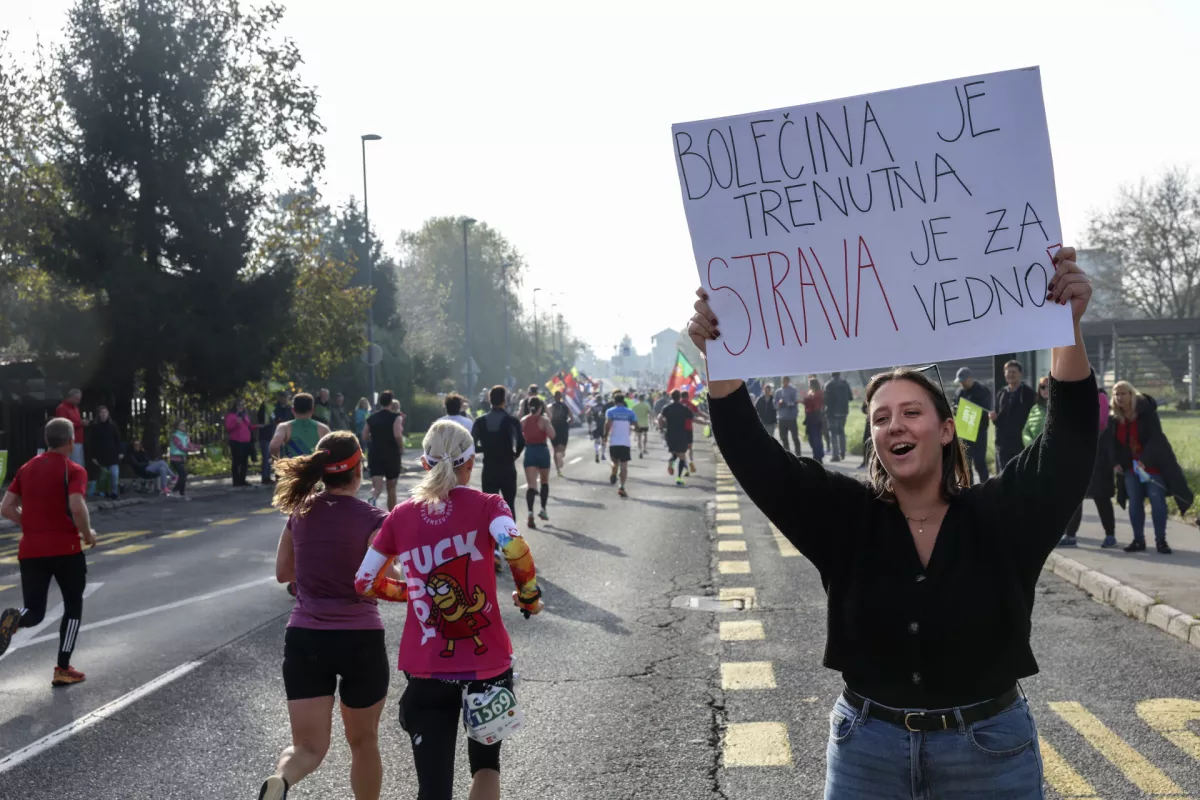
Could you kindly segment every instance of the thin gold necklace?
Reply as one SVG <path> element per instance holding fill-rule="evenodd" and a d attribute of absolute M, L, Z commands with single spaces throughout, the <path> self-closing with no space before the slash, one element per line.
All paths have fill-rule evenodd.
<path fill-rule="evenodd" d="M 923 523 L 927 521 L 930 517 L 922 518 L 915 518 L 905 515 L 905 519 L 911 522 L 918 524 L 918 534 L 923 534 Z"/>

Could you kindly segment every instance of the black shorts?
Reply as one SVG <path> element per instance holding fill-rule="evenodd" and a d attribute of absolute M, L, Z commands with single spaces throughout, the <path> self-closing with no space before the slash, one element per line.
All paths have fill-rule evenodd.
<path fill-rule="evenodd" d="M 502 468 L 488 469 L 485 462 L 481 483 L 481 490 L 486 494 L 500 494 L 509 506 L 511 511 L 516 498 L 517 475 L 515 468 L 504 472 Z"/>
<path fill-rule="evenodd" d="M 377 452 L 375 448 L 370 449 L 368 464 L 371 477 L 383 477 L 388 480 L 397 480 L 401 471 L 401 460 L 399 452 L 389 451 Z"/>
<path fill-rule="evenodd" d="M 487 686 L 500 685 L 513 690 L 513 674 L 511 669 L 500 675 L 483 681 L 446 681 L 434 679 L 410 677 L 400 701 L 399 721 L 402 729 L 410 735 L 419 785 L 419 797 L 434 800 L 451 800 L 453 796 L 454 761 L 462 719 L 463 685 L 471 692 L 484 691 Z M 471 775 L 482 769 L 499 770 L 501 741 L 489 746 L 468 737 L 467 750 Z"/>
<path fill-rule="evenodd" d="M 631 460 L 631 446 L 609 446 L 609 453 L 610 457 L 613 462 L 627 462 Z"/>
<path fill-rule="evenodd" d="M 686 440 L 689 447 L 693 444 L 694 440 L 694 433 L 691 429 L 685 432 L 686 436 Z"/>
<path fill-rule="evenodd" d="M 591 438 L 598 440 L 602 440 L 605 435 L 603 428 L 599 428 L 601 429 L 596 429 L 591 432 Z"/>
<path fill-rule="evenodd" d="M 635 432 L 639 434 L 643 434 L 648 433 L 650 427 L 635 426 Z"/>
<path fill-rule="evenodd" d="M 567 424 L 553 424 L 554 436 L 551 444 L 555 447 L 566 447 L 568 442 L 569 434 L 569 428 Z"/>
<path fill-rule="evenodd" d="M 690 440 L 683 434 L 672 436 L 668 434 L 667 441 L 667 451 L 674 454 L 686 453 Z"/>
<path fill-rule="evenodd" d="M 386 698 L 391 670 L 387 654 L 383 630 L 324 630 L 290 627 L 285 632 L 284 658 L 282 669 L 286 693 L 288 701 L 330 696 L 337 693 L 345 706 L 356 709 L 369 707 Z"/>

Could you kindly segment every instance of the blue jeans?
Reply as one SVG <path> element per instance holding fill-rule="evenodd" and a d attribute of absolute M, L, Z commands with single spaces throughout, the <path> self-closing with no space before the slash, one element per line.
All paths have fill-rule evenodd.
<path fill-rule="evenodd" d="M 826 800 L 929 800 L 933 798 L 1043 800 L 1043 769 L 1036 726 L 1024 697 L 995 716 L 966 726 L 956 711 L 947 731 L 915 732 L 870 716 L 868 704 L 866 719 L 840 696 L 832 711 L 827 752 Z"/>
<path fill-rule="evenodd" d="M 75 442 L 73 445 L 70 460 L 80 466 L 84 466 L 84 445 L 80 442 Z"/>
<path fill-rule="evenodd" d="M 1162 484 L 1161 476 L 1152 475 L 1149 482 L 1143 484 L 1133 471 L 1129 470 L 1124 473 L 1126 491 L 1128 495 L 1128 511 L 1135 541 L 1144 542 L 1145 513 L 1144 500 L 1149 497 L 1156 543 L 1165 543 L 1168 514 L 1165 488 Z"/>

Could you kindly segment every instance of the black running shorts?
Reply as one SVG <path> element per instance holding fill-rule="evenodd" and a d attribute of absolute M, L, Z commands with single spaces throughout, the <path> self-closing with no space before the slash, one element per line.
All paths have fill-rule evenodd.
<path fill-rule="evenodd" d="M 391 669 L 387 655 L 383 630 L 322 630 L 288 627 L 285 634 L 284 658 L 282 669 L 286 694 L 288 701 L 331 696 L 337 693 L 345 706 L 356 709 L 369 707 L 386 698 Z"/>
<path fill-rule="evenodd" d="M 609 450 L 610 458 L 615 463 L 631 461 L 631 446 L 610 446 Z"/>

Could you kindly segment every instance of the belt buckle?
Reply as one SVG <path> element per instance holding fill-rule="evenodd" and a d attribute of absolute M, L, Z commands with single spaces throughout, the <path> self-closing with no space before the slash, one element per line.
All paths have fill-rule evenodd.
<path fill-rule="evenodd" d="M 921 732 L 921 729 L 914 728 L 910 725 L 909 720 L 912 717 L 926 718 L 927 714 L 923 712 L 910 712 L 905 714 L 904 719 L 904 725 L 907 730 L 911 732 Z M 945 715 L 939 715 L 942 723 L 942 730 L 948 730 L 948 723 Z"/>

